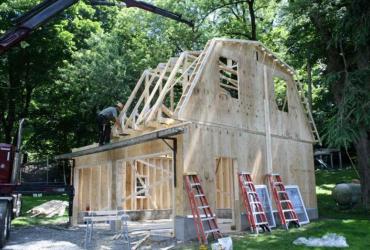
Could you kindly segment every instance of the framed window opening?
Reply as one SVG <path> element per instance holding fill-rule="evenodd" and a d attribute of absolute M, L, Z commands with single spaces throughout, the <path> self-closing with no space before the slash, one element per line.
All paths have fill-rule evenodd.
<path fill-rule="evenodd" d="M 288 106 L 288 101 L 287 84 L 286 80 L 280 77 L 275 77 L 277 76 L 273 77 L 274 91 L 274 96 L 275 102 L 277 106 L 278 110 L 289 113 Z"/>
<path fill-rule="evenodd" d="M 136 198 L 145 198 L 149 196 L 149 190 L 147 189 L 148 181 L 148 176 L 136 176 L 136 194 Z"/>
<path fill-rule="evenodd" d="M 221 89 L 232 98 L 237 99 L 239 99 L 239 90 L 238 69 L 238 62 L 234 60 L 224 57 L 220 57 L 218 62 L 219 76 L 220 80 L 219 82 Z"/>

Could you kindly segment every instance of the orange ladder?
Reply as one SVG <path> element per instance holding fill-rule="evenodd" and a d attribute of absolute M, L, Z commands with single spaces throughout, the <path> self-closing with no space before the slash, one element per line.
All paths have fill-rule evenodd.
<path fill-rule="evenodd" d="M 247 214 L 247 218 L 252 232 L 259 233 L 259 227 L 265 232 L 271 232 L 268 222 L 267 217 L 262 204 L 260 201 L 253 182 L 249 173 L 240 172 L 238 174 L 239 184 L 242 191 L 243 204 L 246 209 Z"/>
<path fill-rule="evenodd" d="M 271 190 L 273 192 L 273 196 L 278 212 L 281 224 L 288 230 L 289 226 L 290 223 L 294 224 L 296 227 L 300 227 L 300 225 L 297 214 L 295 211 L 291 201 L 289 198 L 287 193 L 283 181 L 282 183 L 282 179 L 279 174 L 271 174 L 267 176 L 269 177 L 268 178 Z"/>
<path fill-rule="evenodd" d="M 212 234 L 214 239 L 222 238 L 222 235 L 216 221 L 216 218 L 211 209 L 208 202 L 200 182 L 200 178 L 195 174 L 189 174 L 184 176 L 185 180 L 185 185 L 188 196 L 193 217 L 196 231 L 200 244 L 208 244 L 208 236 Z"/>

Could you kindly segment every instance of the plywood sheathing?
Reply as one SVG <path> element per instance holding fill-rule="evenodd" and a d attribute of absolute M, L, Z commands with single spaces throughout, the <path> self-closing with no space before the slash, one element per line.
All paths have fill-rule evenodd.
<path fill-rule="evenodd" d="M 281 136 L 309 142 L 313 142 L 312 134 L 309 128 L 307 119 L 304 112 L 294 84 L 293 76 L 289 74 L 286 70 L 282 71 L 278 64 L 274 63 L 273 59 L 267 57 L 263 58 L 263 54 L 259 54 L 259 61 L 256 60 L 256 52 L 260 52 L 256 47 L 241 43 L 233 43 L 226 41 L 219 41 L 216 46 L 213 53 L 208 62 L 201 78 L 197 84 L 184 111 L 179 119 L 186 121 L 198 121 L 215 124 L 231 126 L 256 132 L 265 132 L 265 125 L 263 100 L 264 92 L 264 79 L 263 66 L 266 65 L 269 85 L 270 101 L 271 133 L 277 136 Z M 220 57 L 231 58 L 239 63 L 239 100 L 235 99 L 223 94 L 219 85 L 219 76 L 217 64 Z M 273 75 L 278 75 L 287 80 L 288 88 L 289 108 L 289 114 L 278 110 L 274 97 Z"/>
<path fill-rule="evenodd" d="M 170 127 L 177 123 L 186 122 L 186 132 L 178 138 L 176 187 L 170 200 L 166 199 L 165 190 L 172 190 L 173 182 L 167 182 L 150 192 L 150 197 L 138 202 L 133 199 L 123 201 L 122 197 L 130 196 L 135 188 L 134 166 L 152 178 L 149 182 L 163 178 L 164 172 L 143 167 L 137 160 L 143 160 L 166 169 L 168 164 L 160 161 L 157 154 L 172 153 L 166 145 L 159 140 L 99 154 L 77 158 L 75 177 L 80 180 L 78 196 L 79 204 L 75 209 L 81 211 L 88 205 L 103 208 L 106 202 L 112 207 L 123 207 L 127 209 L 158 209 L 171 206 L 177 216 L 188 216 L 190 212 L 187 198 L 183 188 L 183 172 L 197 172 L 200 176 L 211 207 L 232 208 L 234 221 L 237 222 L 243 208 L 240 200 L 237 179 L 238 170 L 251 172 L 255 184 L 265 184 L 265 175 L 270 172 L 280 173 L 287 184 L 299 184 L 305 205 L 310 208 L 317 208 L 315 190 L 312 144 L 314 140 L 309 122 L 302 106 L 293 75 L 293 70 L 259 43 L 255 42 L 225 39 L 214 39 L 208 43 L 206 49 L 200 53 L 189 53 L 198 63 L 193 69 L 194 75 L 190 78 L 184 77 L 180 83 L 184 91 L 189 87 L 181 109 L 175 108 L 172 91 L 165 92 L 168 78 L 176 83 L 172 70 L 178 68 L 181 74 L 191 62 L 177 61 L 187 59 L 186 55 L 171 59 L 165 64 L 160 65 L 154 70 L 157 75 L 155 80 L 145 71 L 140 84 L 147 86 L 141 93 L 138 86 L 129 100 L 135 100 L 135 94 L 143 103 L 136 106 L 140 112 L 130 114 L 128 119 L 124 118 L 126 128 L 130 128 L 131 137 L 162 127 Z M 237 62 L 238 66 L 237 75 L 239 98 L 232 98 L 220 85 L 220 57 Z M 102 173 L 102 166 L 108 166 L 107 177 L 110 182 L 105 185 L 112 190 L 110 201 L 103 200 L 103 192 L 99 198 L 86 200 L 92 189 L 86 187 L 93 177 Z M 280 77 L 287 82 L 288 112 L 284 112 L 278 109 L 274 96 L 273 77 Z M 223 172 L 226 178 L 222 179 L 216 174 L 217 159 L 221 159 L 232 164 L 233 171 Z M 155 106 L 148 104 L 151 98 L 158 97 L 168 100 L 165 95 L 170 97 L 169 107 L 160 106 L 160 99 L 156 99 Z M 231 194 L 230 200 L 223 197 L 215 190 L 220 189 L 221 181 L 224 192 Z M 102 189 L 102 178 L 94 178 L 99 181 L 94 189 Z M 101 168 L 100 172 L 90 168 Z M 152 92 L 156 85 L 158 92 Z M 162 74 L 162 82 L 155 82 L 160 80 Z"/>
<path fill-rule="evenodd" d="M 76 224 L 78 212 L 89 210 L 126 209 L 126 210 L 161 209 L 172 209 L 174 200 L 173 183 L 173 171 L 172 150 L 160 139 L 153 141 L 128 147 L 75 158 L 75 182 L 76 194 L 74 202 L 74 221 Z M 125 200 L 124 198 L 134 194 L 136 178 L 134 178 L 136 173 L 148 176 L 149 185 L 156 183 L 158 178 L 164 180 L 163 183 L 157 185 L 148 192 L 149 196 L 143 199 L 135 197 L 132 199 Z M 177 136 L 179 144 L 179 151 L 181 152 L 182 135 Z M 132 168 L 131 164 L 136 164 L 137 172 Z M 182 161 L 180 157 L 177 164 L 182 166 Z M 145 167 L 148 163 L 153 167 Z"/>
<path fill-rule="evenodd" d="M 224 157 L 233 159 L 238 167 L 238 171 L 246 171 L 252 173 L 252 177 L 256 184 L 266 184 L 265 175 L 267 171 L 266 143 L 265 136 L 260 134 L 253 134 L 246 131 L 242 131 L 231 127 L 226 127 L 198 124 L 195 123 L 190 126 L 188 134 L 184 134 L 184 143 L 183 147 L 184 153 L 184 172 L 196 172 L 201 176 L 208 199 L 212 206 L 216 208 L 216 202 L 217 194 L 214 190 L 216 189 L 216 174 L 215 170 L 216 166 L 215 160 L 219 157 Z M 273 171 L 281 174 L 286 183 L 299 183 L 301 189 L 302 195 L 307 207 L 317 207 L 316 202 L 314 179 L 314 172 L 312 156 L 312 144 L 308 143 L 272 137 L 272 153 Z M 190 213 L 189 207 L 187 203 L 179 203 L 180 207 L 176 208 L 177 214 L 185 215 Z M 187 199 L 182 189 L 182 200 Z"/>

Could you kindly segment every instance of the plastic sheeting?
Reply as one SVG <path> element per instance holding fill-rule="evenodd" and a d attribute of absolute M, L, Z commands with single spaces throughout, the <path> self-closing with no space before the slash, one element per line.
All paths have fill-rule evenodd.
<path fill-rule="evenodd" d="M 339 247 L 337 248 L 349 247 L 349 246 L 346 241 L 345 237 L 338 235 L 334 233 L 329 233 L 320 238 L 314 237 L 304 238 L 306 237 L 300 237 L 293 241 L 293 244 L 298 245 L 303 245 L 311 247 Z"/>
<path fill-rule="evenodd" d="M 214 250 L 232 250 L 233 248 L 232 239 L 229 237 L 224 237 L 226 238 L 222 238 L 218 239 L 218 243 L 215 243 L 211 245 L 211 249 Z"/>

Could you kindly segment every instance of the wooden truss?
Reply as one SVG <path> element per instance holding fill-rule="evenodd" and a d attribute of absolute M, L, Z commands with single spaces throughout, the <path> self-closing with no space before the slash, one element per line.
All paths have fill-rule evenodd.
<path fill-rule="evenodd" d="M 190 97 L 190 93 L 199 79 L 200 73 L 204 67 L 207 60 L 211 52 L 209 49 L 214 42 L 212 39 L 203 51 L 186 51 L 181 53 L 179 57 L 170 58 L 167 63 L 161 63 L 154 69 L 145 70 L 136 85 L 122 111 L 120 117 L 122 128 L 121 134 L 131 134 L 135 131 L 145 130 L 148 127 L 157 127 L 161 124 L 173 124 L 177 122 L 176 119 Z"/>
<path fill-rule="evenodd" d="M 204 69 L 210 58 L 217 43 L 222 42 L 222 39 L 212 39 L 206 45 L 203 51 L 184 51 L 177 57 L 170 58 L 166 63 L 159 63 L 155 69 L 148 69 L 144 71 L 137 83 L 123 109 L 120 114 L 120 119 L 122 130 L 116 132 L 121 135 L 131 135 L 152 128 L 159 128 L 181 122 L 178 119 L 183 112 L 195 87 L 199 81 Z M 220 88 L 226 93 L 238 98 L 239 92 L 238 69 L 238 63 L 226 58 L 218 61 L 218 70 L 220 77 Z M 243 41 L 254 47 L 261 52 L 264 58 L 269 58 L 273 60 L 274 64 L 278 64 L 287 70 L 291 75 L 295 75 L 294 70 L 285 63 L 278 59 L 275 55 L 259 42 L 247 41 Z M 302 103 L 316 141 L 321 142 L 310 110 L 307 109 L 307 99 L 302 92 L 302 85 L 298 80 L 297 85 L 297 89 L 302 98 Z"/>

